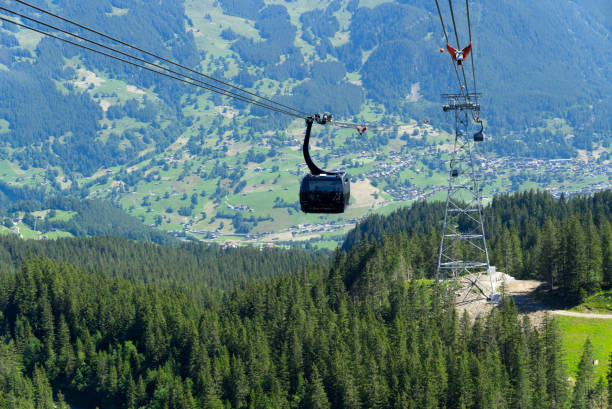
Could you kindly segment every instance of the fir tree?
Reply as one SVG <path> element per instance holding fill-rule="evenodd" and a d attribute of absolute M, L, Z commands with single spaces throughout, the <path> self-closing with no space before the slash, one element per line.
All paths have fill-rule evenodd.
<path fill-rule="evenodd" d="M 312 373 L 310 380 L 308 384 L 307 390 L 304 401 L 303 409 L 328 409 L 331 407 L 326 394 L 321 377 L 320 376 L 316 364 L 313 368 Z"/>
<path fill-rule="evenodd" d="M 593 396 L 595 385 L 593 358 L 592 344 L 589 338 L 587 338 L 581 359 L 578 366 L 578 371 L 576 377 L 576 383 L 574 389 L 573 407 L 577 409 L 586 409 L 590 407 Z"/>
<path fill-rule="evenodd" d="M 539 261 L 537 265 L 538 273 L 539 278 L 548 282 L 551 290 L 553 289 L 559 276 L 559 259 L 560 253 L 558 232 L 551 218 L 547 218 L 543 227 L 539 240 L 538 259 Z"/>
<path fill-rule="evenodd" d="M 577 302 L 581 302 L 587 294 L 587 272 L 588 264 L 586 256 L 586 249 L 585 236 L 582 228 L 577 218 L 573 215 L 568 221 L 564 236 L 564 259 L 563 270 L 561 274 L 561 284 L 566 295 L 571 299 Z"/>
<path fill-rule="evenodd" d="M 603 278 L 602 265 L 602 253 L 601 238 L 597 228 L 593 222 L 592 213 L 588 210 L 586 217 L 585 235 L 586 241 L 586 259 L 587 263 L 586 270 L 586 281 L 585 286 L 587 293 L 591 294 L 599 290 Z"/>
<path fill-rule="evenodd" d="M 602 265 L 603 285 L 608 286 L 612 285 L 612 223 L 606 220 L 604 224 L 603 222 L 600 229 L 602 238 L 601 242 L 602 248 Z"/>
<path fill-rule="evenodd" d="M 51 387 L 46 373 L 44 369 L 37 366 L 34 370 L 33 376 L 34 394 L 34 409 L 54 409 L 53 395 Z"/>
<path fill-rule="evenodd" d="M 546 379 L 547 385 L 546 389 L 549 400 L 548 406 L 550 409 L 563 408 L 567 407 L 569 394 L 566 371 L 561 353 L 561 342 L 559 330 L 557 322 L 546 315 L 543 325 L 544 331 L 544 354 L 546 365 Z"/>

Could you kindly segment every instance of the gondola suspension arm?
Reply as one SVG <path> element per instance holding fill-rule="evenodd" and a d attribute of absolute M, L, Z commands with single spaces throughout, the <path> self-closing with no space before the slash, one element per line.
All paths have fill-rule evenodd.
<path fill-rule="evenodd" d="M 306 131 L 304 140 L 303 145 L 303 153 L 305 161 L 312 175 L 319 175 L 323 174 L 330 175 L 335 175 L 338 173 L 332 172 L 328 172 L 321 169 L 317 166 L 313 162 L 309 152 L 309 143 L 311 132 L 312 126 L 315 121 L 320 124 L 325 124 L 333 119 L 331 114 L 315 114 L 314 116 L 310 116 L 306 118 Z"/>

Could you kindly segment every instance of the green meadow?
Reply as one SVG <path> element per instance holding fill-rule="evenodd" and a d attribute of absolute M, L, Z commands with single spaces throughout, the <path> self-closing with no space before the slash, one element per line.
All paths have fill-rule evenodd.
<path fill-rule="evenodd" d="M 612 319 L 598 319 L 577 317 L 561 316 L 554 318 L 558 321 L 562 334 L 563 349 L 566 357 L 566 362 L 570 376 L 575 377 L 580 360 L 582 355 L 585 342 L 588 336 L 592 342 L 594 359 L 598 360 L 598 364 L 595 369 L 597 378 L 604 376 L 608 373 L 609 367 L 609 358 L 612 351 Z"/>

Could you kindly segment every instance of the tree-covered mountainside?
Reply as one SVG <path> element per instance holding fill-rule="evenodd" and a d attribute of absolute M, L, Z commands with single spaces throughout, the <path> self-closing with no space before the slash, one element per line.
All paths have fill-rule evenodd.
<path fill-rule="evenodd" d="M 55 401 L 64 408 L 66 402 L 79 407 L 131 408 L 135 407 L 208 408 L 477 408 L 566 407 L 571 403 L 586 406 L 605 398 L 604 380 L 594 379 L 590 348 L 587 344 L 573 393 L 561 356 L 559 333 L 554 321 L 546 321 L 541 329 L 533 328 L 529 320 L 520 320 L 511 301 L 472 324 L 466 315 L 458 319 L 452 301 L 445 298 L 443 288 L 399 280 L 388 283 L 389 291 L 376 294 L 380 304 L 372 305 L 359 296 L 352 296 L 339 279 L 340 269 L 328 276 L 324 270 L 256 282 L 219 298 L 212 298 L 205 308 L 178 291 L 87 272 L 74 266 L 41 258 L 26 259 L 16 274 L 0 273 L 0 333 L 5 341 L 0 348 L 0 404 L 4 407 L 52 407 Z"/>
<path fill-rule="evenodd" d="M 115 238 L 81 238 L 36 242 L 7 237 L 0 241 L 0 260 L 5 267 L 0 274 L 0 363 L 0 407 L 69 405 L 78 407 L 273 408 L 559 408 L 605 407 L 608 392 L 603 378 L 596 378 L 592 344 L 587 340 L 578 368 L 568 380 L 557 322 L 547 318 L 536 328 L 526 317 L 521 319 L 512 300 L 503 298 L 500 307 L 474 319 L 456 314 L 454 292 L 435 280 L 421 279 L 432 276 L 439 235 L 435 226 L 440 205 L 424 203 L 382 218 L 374 216 L 359 225 L 345 251 L 337 250 L 330 265 L 315 254 L 302 251 L 243 249 L 228 250 L 195 244 L 167 247 Z M 532 192 L 498 197 L 486 211 L 487 220 L 512 233 L 490 251 L 517 263 L 536 257 L 538 273 L 555 271 L 556 290 L 566 299 L 580 298 L 594 287 L 610 285 L 610 191 L 591 196 L 556 200 L 546 193 Z"/>
<path fill-rule="evenodd" d="M 161 244 L 177 244 L 177 240 L 164 232 L 143 225 L 141 220 L 127 214 L 121 209 L 105 201 L 97 200 L 83 200 L 61 196 L 54 196 L 48 195 L 48 190 L 21 188 L 8 185 L 0 181 L 0 215 L 3 225 L 8 228 L 14 227 L 14 220 L 19 220 L 28 227 L 39 232 L 41 236 L 60 230 L 76 237 L 89 236 L 115 236 Z M 70 215 L 68 218 L 57 217 L 58 211 Z"/>
<path fill-rule="evenodd" d="M 4 140 L 9 148 L 23 148 L 14 154 L 24 164 L 37 167 L 58 166 L 68 172 L 93 173 L 101 166 L 110 166 L 126 163 L 149 145 L 146 140 L 154 140 L 156 146 L 162 148 L 179 135 L 175 125 L 156 126 L 160 132 L 153 131 L 134 136 L 128 146 L 114 138 L 101 137 L 105 130 L 104 119 L 109 117 L 99 103 L 99 99 L 87 92 L 88 85 L 74 85 L 82 68 L 104 72 L 105 77 L 126 79 L 145 88 L 154 87 L 163 107 L 172 111 L 171 118 L 182 118 L 178 105 L 184 90 L 179 90 L 170 83 L 162 81 L 154 74 L 109 59 L 92 53 L 80 53 L 79 49 L 52 39 L 28 35 L 22 31 L 14 33 L 14 26 L 4 22 L 2 32 L 12 40 L 3 55 L 2 63 L 7 69 L 0 72 L 0 87 L 5 97 L 0 105 L 0 117 L 9 123 L 9 129 Z M 85 24 L 93 26 L 123 38 L 138 46 L 191 65 L 197 64 L 199 60 L 192 35 L 184 30 L 185 19 L 184 8 L 180 2 L 164 1 L 152 6 L 145 2 L 96 2 L 95 7 L 84 7 L 78 2 L 68 0 L 56 3 L 57 10 Z M 158 119 L 158 107 L 150 109 L 148 116 L 130 115 L 153 127 Z M 4 4 L 24 12 L 25 7 L 9 1 Z"/>
<path fill-rule="evenodd" d="M 225 1 L 205 6 L 211 10 L 203 16 L 191 13 L 195 5 L 181 1 L 143 2 L 97 2 L 96 7 L 81 8 L 76 0 L 65 0 L 54 5 L 62 14 L 191 67 L 204 66 L 206 71 L 249 87 L 256 85 L 257 77 L 288 84 L 288 94 L 273 86 L 265 93 L 312 112 L 328 110 L 344 118 L 362 113 L 363 104 L 381 103 L 388 114 L 395 114 L 397 119 L 428 117 L 441 119 L 438 94 L 456 88 L 446 55 L 436 53 L 444 40 L 434 4 L 410 1 L 375 1 L 364 5 L 356 1 L 337 1 L 304 9 L 294 2 L 278 4 Z M 48 39 L 33 38 L 3 23 L 4 50 L 2 63 L 8 69 L 0 72 L 0 86 L 5 97 L 0 103 L 0 117 L 9 123 L 5 141 L 11 148 L 25 148 L 16 157 L 34 166 L 54 165 L 89 174 L 99 167 L 124 163 L 137 152 L 151 146 L 162 148 L 185 131 L 185 97 L 195 94 L 193 90 L 127 65 Z M 547 142 L 559 147 L 553 155 L 571 153 L 571 148 L 591 148 L 593 142 L 600 142 L 611 128 L 609 111 L 611 63 L 601 51 L 610 48 L 610 24 L 604 3 L 592 1 L 584 8 L 568 0 L 539 2 L 537 7 L 520 0 L 471 4 L 479 89 L 484 92 L 483 111 L 492 132 L 502 136 L 512 132 L 531 141 L 521 148 L 526 152 L 538 152 L 531 144 Z M 147 114 L 130 111 L 118 114 L 157 128 L 160 134 L 134 129 L 129 146 L 106 136 L 104 125 L 117 118 L 113 112 L 126 101 L 142 105 Z M 137 93 L 105 96 L 113 108 L 101 103 L 104 92 L 87 92 L 96 89 L 95 75 L 128 82 L 155 95 L 156 104 L 144 100 Z M 200 40 L 193 18 L 205 18 L 208 24 L 223 26 L 218 39 L 229 46 L 226 55 L 218 56 Z M 569 142 L 544 130 L 542 119 L 565 118 L 572 129 L 573 140 Z M 465 9 L 457 7 L 458 33 L 465 43 L 467 35 Z M 93 83 L 83 79 L 84 69 L 95 72 Z M 7 0 L 12 9 L 28 10 Z M 497 143 L 495 149 L 503 151 L 505 143 Z M 417 86 L 417 97 L 407 100 Z M 244 103 L 235 105 L 244 112 Z"/>
<path fill-rule="evenodd" d="M 496 197 L 483 211 L 483 218 L 487 235 L 490 261 L 500 270 L 518 278 L 545 280 L 569 302 L 579 303 L 589 295 L 612 284 L 612 191 L 607 190 L 590 196 L 555 199 L 548 193 L 531 191 Z M 437 266 L 444 203 L 423 203 L 407 208 L 401 209 L 388 216 L 373 215 L 360 222 L 355 229 L 348 234 L 343 245 L 354 271 L 363 271 L 365 261 L 369 266 L 383 266 L 388 275 L 399 269 L 410 277 L 423 278 L 432 278 Z M 470 247 L 466 245 L 458 250 L 469 256 Z"/>
<path fill-rule="evenodd" d="M 5 270 L 13 272 L 17 271 L 25 260 L 33 254 L 38 254 L 59 262 L 68 262 L 92 271 L 102 272 L 133 281 L 160 284 L 166 286 L 177 286 L 189 291 L 196 299 L 207 292 L 208 288 L 229 289 L 254 280 L 286 274 L 294 274 L 328 264 L 326 253 L 296 249 L 238 247 L 225 249 L 217 245 L 210 245 L 195 243 L 184 243 L 179 245 L 163 246 L 152 243 L 146 243 L 115 237 L 69 238 L 45 241 L 23 240 L 13 236 L 0 236 L 0 262 Z"/>

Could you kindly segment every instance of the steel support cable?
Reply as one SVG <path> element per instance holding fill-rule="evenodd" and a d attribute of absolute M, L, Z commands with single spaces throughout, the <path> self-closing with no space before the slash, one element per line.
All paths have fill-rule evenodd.
<path fill-rule="evenodd" d="M 69 19 L 65 18 L 61 16 L 22 0 L 14 0 L 17 2 L 31 8 L 98 35 L 163 61 L 188 71 L 245 93 L 260 99 L 298 113 L 303 115 L 298 115 L 292 114 L 278 108 L 274 107 L 275 111 L 288 114 L 297 117 L 305 118 L 311 115 L 305 112 L 254 93 L 208 75 L 198 71 L 189 68 L 173 61 L 160 56 L 103 33 Z M 157 65 L 144 60 L 111 48 L 115 52 L 122 54 L 173 73 L 207 85 L 211 87 L 218 88 L 224 92 L 233 93 L 225 89 L 217 87 L 209 83 L 200 81 L 162 66 Z M 72 33 L 68 34 L 108 49 L 108 47 L 90 40 L 78 36 Z M 355 124 L 331 122 L 330 123 L 347 127 L 352 127 L 360 125 Z M 376 125 L 368 125 L 372 128 L 380 128 Z M 34 20 L 40 24 L 48 26 L 40 21 Z M 53 28 L 59 31 L 66 32 L 58 28 Z M 242 98 L 248 99 L 249 98 L 237 94 Z M 14 14 L 19 15 L 17 12 L 8 11 Z M 407 126 L 405 125 L 393 125 L 396 126 Z M 255 104 L 261 107 L 260 103 Z"/>
<path fill-rule="evenodd" d="M 90 43 L 108 50 L 122 55 L 171 73 L 188 79 L 193 81 L 213 88 L 224 93 L 224 95 L 230 96 L 233 98 L 241 98 L 243 101 L 251 103 L 264 108 L 278 110 L 277 112 L 287 112 L 277 107 L 262 103 L 262 102 L 251 99 L 243 95 L 238 94 L 225 89 L 189 76 L 160 65 L 153 63 L 132 55 L 89 39 L 35 19 L 0 6 L 0 10 L 13 14 L 46 27 L 53 29 L 73 37 Z"/>
<path fill-rule="evenodd" d="M 192 85 L 266 109 L 298 118 L 307 119 L 305 117 L 246 97 L 175 71 L 157 64 L 149 62 L 140 58 L 78 35 L 38 20 L 13 11 L 0 6 L 0 10 L 7 12 L 41 25 L 58 31 L 71 36 L 125 56 L 139 61 L 157 68 L 171 73 L 176 75 L 171 75 L 133 62 L 83 45 L 29 26 L 7 19 L 0 17 L 1 20 L 38 33 L 64 42 L 111 58 L 154 73 Z M 361 125 L 351 123 L 330 121 L 329 123 L 335 126 L 342 127 L 352 127 Z M 392 131 L 396 129 L 388 128 L 381 125 L 367 125 L 372 129 L 378 129 L 381 131 Z M 395 127 L 405 126 L 409 126 L 404 124 L 391 125 Z"/>
<path fill-rule="evenodd" d="M 449 2 L 449 7 L 450 9 L 453 26 L 455 36 L 457 43 L 458 49 L 461 49 L 460 44 L 458 37 L 458 33 L 456 27 L 455 21 L 453 8 L 452 5 L 452 0 L 448 0 Z M 18 1 L 20 0 L 16 0 Z"/>
<path fill-rule="evenodd" d="M 464 90 L 464 85 L 461 81 L 460 77 L 459 72 L 455 63 L 453 61 L 452 63 L 453 67 L 456 74 L 457 79 L 460 86 L 460 90 L 461 94 L 466 98 L 467 101 L 467 94 L 466 96 L 467 89 L 467 85 Z"/>
<path fill-rule="evenodd" d="M 229 94 L 228 91 L 218 91 L 206 85 L 203 85 L 189 81 L 184 78 L 174 76 L 165 72 L 159 71 L 116 56 L 78 43 L 55 35 L 8 19 L 0 16 L 0 20 L 38 33 L 58 40 L 87 50 L 131 65 L 181 82 L 214 92 L 222 95 L 231 97 L 235 99 L 265 108 L 276 112 L 281 113 L 298 118 L 305 118 L 294 113 L 271 107 L 249 99 L 240 96 Z"/>
<path fill-rule="evenodd" d="M 367 124 L 364 125 L 369 129 L 376 129 L 380 131 L 390 131 L 394 130 L 394 127 L 406 126 L 408 125 L 394 125 L 387 127 L 383 125 Z M 337 121 L 330 121 L 329 123 L 334 126 L 341 128 L 353 128 L 356 126 L 360 126 L 364 124 L 357 123 L 353 123 Z"/>
<path fill-rule="evenodd" d="M 203 73 L 192 69 L 108 35 L 29 3 L 22 0 L 14 0 L 19 3 L 63 21 L 113 41 L 183 69 L 263 100 L 303 115 L 298 115 L 292 112 L 268 105 L 206 82 L 194 78 L 181 73 L 123 52 L 86 38 L 2 7 L 0 9 L 82 40 L 134 59 L 155 67 L 172 73 L 196 82 L 201 85 L 152 69 L 82 45 L 25 25 L 6 19 L 2 20 L 59 40 L 97 53 L 164 76 L 227 96 L 280 113 L 303 119 L 311 115 L 305 112 L 259 95 Z M 353 127 L 361 124 L 329 121 L 333 125 L 343 127 Z M 378 125 L 368 125 L 368 127 L 382 131 L 392 131 L 397 129 L 388 128 Z M 391 127 L 409 126 L 406 124 L 398 124 Z"/>
<path fill-rule="evenodd" d="M 63 17 L 22 0 L 15 0 L 16 2 L 63 21 L 83 29 L 115 42 L 138 51 L 155 58 L 180 68 L 209 79 L 229 87 L 276 105 L 306 116 L 312 115 L 287 105 L 275 101 L 239 87 L 227 82 L 213 77 L 196 70 L 187 67 L 176 62 L 150 52 L 93 29 L 69 19 Z"/>
<path fill-rule="evenodd" d="M 441 11 L 438 0 L 435 0 L 436 5 L 440 20 L 442 26 L 446 41 L 447 45 L 449 42 L 448 35 L 446 30 L 445 25 Z M 462 95 L 464 91 L 465 90 L 463 90 L 461 81 L 456 65 L 457 64 L 451 63 L 456 73 L 457 78 L 460 88 Z M 455 33 L 456 35 L 456 31 L 455 29 Z"/>
<path fill-rule="evenodd" d="M 455 21 L 454 13 L 452 5 L 452 0 L 448 0 L 450 9 L 453 26 L 454 32 L 456 38 L 457 44 L 458 49 L 461 50 L 460 42 L 459 41 L 458 34 Z M 462 71 L 464 82 L 466 94 L 465 97 L 467 101 L 467 94 L 469 94 L 468 88 L 467 85 L 467 80 L 465 75 L 465 71 L 463 68 L 463 64 L 462 67 Z"/>
<path fill-rule="evenodd" d="M 443 30 L 447 44 L 449 43 L 447 32 L 445 26 L 441 12 L 439 5 L 438 0 L 435 0 L 436 5 L 440 20 Z"/>
<path fill-rule="evenodd" d="M 466 0 L 466 4 L 467 18 L 468 24 L 469 42 L 472 43 L 471 26 L 470 14 L 469 9 L 469 0 Z M 474 92 L 476 95 L 477 91 L 475 74 L 474 65 L 474 51 L 472 50 L 471 54 L 470 52 L 471 57 L 472 75 L 473 76 Z"/>
<path fill-rule="evenodd" d="M 369 129 L 374 129 L 380 132 L 391 132 L 399 130 L 400 127 L 409 126 L 411 125 L 407 124 L 398 124 L 388 125 L 364 124 Z M 341 128 L 354 128 L 355 126 L 359 126 L 364 125 L 359 123 L 353 123 L 337 121 L 330 121 L 329 123 L 334 126 Z"/>
<path fill-rule="evenodd" d="M 477 89 L 475 73 L 474 54 L 474 50 L 470 53 L 471 61 L 472 73 L 474 90 L 474 94 L 477 95 Z M 466 0 L 466 6 L 468 26 L 469 40 L 471 44 L 472 41 L 471 28 L 471 24 L 469 8 L 469 2 L 470 1 Z M 472 119 L 476 122 L 480 122 L 480 113 L 478 110 L 476 117 L 472 111 Z"/>

